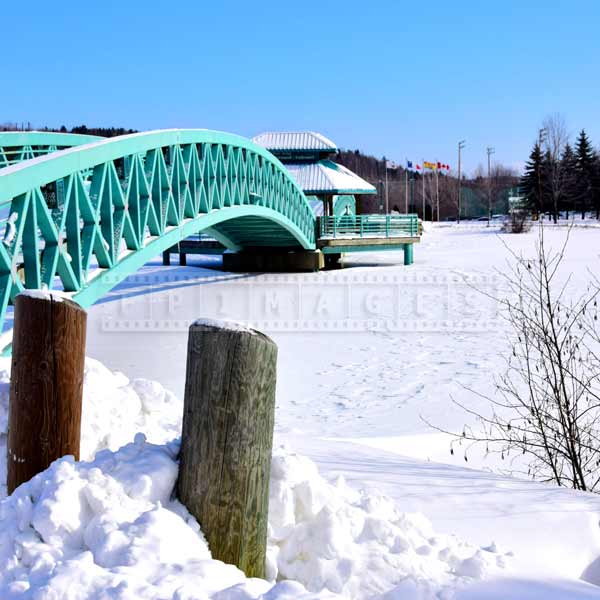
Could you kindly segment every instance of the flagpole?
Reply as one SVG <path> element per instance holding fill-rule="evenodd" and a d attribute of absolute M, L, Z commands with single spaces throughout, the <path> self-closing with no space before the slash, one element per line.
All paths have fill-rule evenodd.
<path fill-rule="evenodd" d="M 436 160 L 436 172 L 436 204 L 437 222 L 441 221 L 440 220 L 440 216 L 439 195 L 439 164 Z"/>
<path fill-rule="evenodd" d="M 422 220 L 425 221 L 425 209 L 426 205 L 425 196 L 425 162 L 423 158 L 422 160 L 423 173 L 422 178 Z"/>
<path fill-rule="evenodd" d="M 408 214 L 408 165 L 405 171 L 405 213 Z"/>
<path fill-rule="evenodd" d="M 389 215 L 389 205 L 388 184 L 388 162 L 386 158 L 384 162 L 385 170 L 385 213 Z"/>

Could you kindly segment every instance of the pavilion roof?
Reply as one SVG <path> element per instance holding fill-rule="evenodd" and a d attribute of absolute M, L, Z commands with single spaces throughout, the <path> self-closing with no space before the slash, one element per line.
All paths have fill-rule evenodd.
<path fill-rule="evenodd" d="M 325 158 L 315 163 L 289 163 L 284 165 L 306 194 L 318 195 L 323 194 L 375 194 L 377 191 L 375 187 L 345 167 Z"/>

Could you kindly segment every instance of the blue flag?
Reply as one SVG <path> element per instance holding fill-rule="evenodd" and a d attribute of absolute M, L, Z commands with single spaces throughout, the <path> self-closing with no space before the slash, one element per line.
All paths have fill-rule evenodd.
<path fill-rule="evenodd" d="M 407 162 L 407 167 L 408 169 L 412 169 L 413 168 L 413 164 L 412 161 L 408 161 L 407 159 L 406 164 Z"/>

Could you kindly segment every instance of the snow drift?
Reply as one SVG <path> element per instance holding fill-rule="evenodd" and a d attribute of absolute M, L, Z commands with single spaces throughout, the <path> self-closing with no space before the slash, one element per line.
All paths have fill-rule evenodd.
<path fill-rule="evenodd" d="M 438 536 L 423 515 L 401 513 L 392 501 L 378 493 L 352 490 L 342 479 L 330 484 L 321 477 L 312 461 L 280 447 L 273 454 L 270 496 L 268 566 L 268 581 L 246 578 L 238 568 L 212 559 L 198 523 L 173 496 L 177 473 L 178 437 L 182 410 L 181 402 L 158 383 L 144 380 L 129 381 L 123 374 L 111 372 L 97 361 L 86 360 L 82 433 L 82 456 L 90 461 L 76 463 L 69 457 L 60 460 L 0 502 L 0 598 L 72 599 L 151 599 L 197 600 L 211 598 L 220 600 L 310 598 L 426 598 L 450 597 L 454 590 L 502 569 L 507 558 L 493 546 L 482 550 L 451 536 Z M 0 451 L 5 456 L 8 403 L 9 361 L 0 364 Z M 6 464 L 1 460 L 1 475 L 4 482 Z"/>

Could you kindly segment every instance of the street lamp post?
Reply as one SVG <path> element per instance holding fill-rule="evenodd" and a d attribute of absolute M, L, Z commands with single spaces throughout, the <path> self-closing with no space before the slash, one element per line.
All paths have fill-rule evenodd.
<path fill-rule="evenodd" d="M 440 218 L 440 214 L 439 191 L 439 169 L 440 163 L 436 161 L 436 173 L 435 171 L 436 177 L 436 204 L 437 222 L 439 223 Z M 433 221 L 433 217 L 432 215 L 432 219 Z"/>
<path fill-rule="evenodd" d="M 385 173 L 385 213 L 389 215 L 389 202 L 388 181 L 388 163 L 387 159 L 384 159 Z"/>
<path fill-rule="evenodd" d="M 465 145 L 465 140 L 463 140 L 458 143 L 458 203 L 457 201 L 458 209 L 458 215 L 457 222 L 460 223 L 461 211 L 461 176 L 462 178 L 461 171 L 461 152 Z"/>
<path fill-rule="evenodd" d="M 408 166 L 405 170 L 405 212 L 407 215 L 409 210 L 408 195 Z"/>
<path fill-rule="evenodd" d="M 542 191 L 541 170 L 542 169 L 538 168 L 538 203 L 540 211 L 542 214 L 542 221 L 544 217 L 544 207 L 542 195 Z M 547 132 L 547 129 L 544 127 L 539 130 L 539 138 L 538 142 L 541 154 L 541 147 L 545 140 Z"/>
<path fill-rule="evenodd" d="M 421 160 L 422 170 L 422 220 L 424 223 L 425 219 L 426 207 L 425 184 L 425 168 L 424 163 L 425 163 L 424 159 Z"/>
<path fill-rule="evenodd" d="M 491 174 L 491 155 L 495 153 L 495 149 L 492 147 L 487 147 L 486 150 L 487 155 L 488 171 L 488 221 L 487 226 L 489 227 L 491 222 L 492 214 L 492 197 Z"/>

